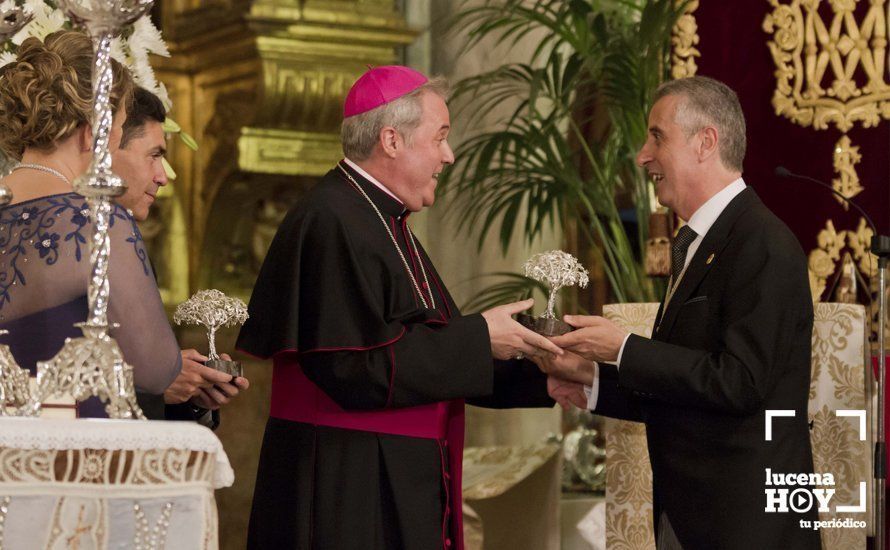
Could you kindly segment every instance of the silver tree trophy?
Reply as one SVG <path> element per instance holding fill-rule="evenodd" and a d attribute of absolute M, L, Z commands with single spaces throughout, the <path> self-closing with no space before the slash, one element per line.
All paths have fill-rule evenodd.
<path fill-rule="evenodd" d="M 215 289 L 198 291 L 186 301 L 178 305 L 174 313 L 173 320 L 178 325 L 183 323 L 203 326 L 207 331 L 209 347 L 207 366 L 235 376 L 243 376 L 243 370 L 240 362 L 221 359 L 216 350 L 215 339 L 215 332 L 222 327 L 230 327 L 243 324 L 248 318 L 247 308 L 244 302 L 237 298 L 230 298 L 220 291 Z"/>
<path fill-rule="evenodd" d="M 518 315 L 517 320 L 525 326 L 545 336 L 554 336 L 564 334 L 573 330 L 571 326 L 556 318 L 555 308 L 558 291 L 563 287 L 578 286 L 585 289 L 589 281 L 588 272 L 573 255 L 559 250 L 554 250 L 533 255 L 524 265 L 524 272 L 525 276 L 546 284 L 549 289 L 547 308 L 539 317 L 523 314 Z"/>
<path fill-rule="evenodd" d="M 122 180 L 111 172 L 111 155 L 109 143 L 113 117 L 111 99 L 113 76 L 110 52 L 112 39 L 126 26 L 149 11 L 153 0 L 58 0 L 58 5 L 74 24 L 85 27 L 92 37 L 95 54 L 92 79 L 93 97 L 92 143 L 93 160 L 87 172 L 76 179 L 73 185 L 76 191 L 86 197 L 91 211 L 92 231 L 90 251 L 91 273 L 88 290 L 88 321 L 74 325 L 82 330 L 84 337 L 66 339 L 64 346 L 54 358 L 37 364 L 37 389 L 23 413 L 30 415 L 38 414 L 43 401 L 54 396 L 70 394 L 79 401 L 93 395 L 106 402 L 106 410 L 110 418 L 145 418 L 135 399 L 132 366 L 126 363 L 117 342 L 110 337 L 107 313 L 109 294 L 108 264 L 110 249 L 109 227 L 113 208 L 111 199 L 124 193 L 127 187 Z"/>

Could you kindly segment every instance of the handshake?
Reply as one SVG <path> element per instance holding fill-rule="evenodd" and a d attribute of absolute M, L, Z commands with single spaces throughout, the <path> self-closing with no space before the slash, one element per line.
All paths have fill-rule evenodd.
<path fill-rule="evenodd" d="M 593 316 L 565 315 L 564 321 L 576 329 L 562 336 L 545 337 L 521 325 L 512 316 L 533 307 L 534 299 L 499 306 L 481 313 L 488 325 L 492 353 L 495 358 L 500 360 L 526 358 L 534 362 L 547 376 L 548 394 L 566 410 L 572 405 L 587 410 L 587 396 L 583 388 L 593 384 L 598 362 L 616 362 L 628 332 L 603 317 Z"/>

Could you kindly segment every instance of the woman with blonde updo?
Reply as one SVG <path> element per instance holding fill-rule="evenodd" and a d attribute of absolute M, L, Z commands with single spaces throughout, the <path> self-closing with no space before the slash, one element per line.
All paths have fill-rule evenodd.
<path fill-rule="evenodd" d="M 11 332 L 5 337 L 20 365 L 35 372 L 36 362 L 50 359 L 60 350 L 66 337 L 81 336 L 73 324 L 87 319 L 87 287 L 90 274 L 89 245 L 92 230 L 86 198 L 74 192 L 72 182 L 89 168 L 92 158 L 92 81 L 93 51 L 90 39 L 80 32 L 62 31 L 48 35 L 44 41 L 29 37 L 19 48 L 16 61 L 0 68 L 0 149 L 5 156 L 20 162 L 3 181 L 13 192 L 13 202 L 0 210 L 0 328 Z M 141 236 L 133 218 L 118 205 L 112 215 L 111 235 L 109 321 L 121 325 L 112 331 L 128 363 L 133 366 L 136 389 L 152 394 L 162 394 L 181 369 L 180 351 L 166 317 Z M 134 84 L 127 69 L 115 61 L 113 65 L 114 83 L 110 98 L 114 114 L 109 147 L 116 151 Z M 79 406 L 79 416 L 104 416 L 104 407 L 94 398 Z"/>

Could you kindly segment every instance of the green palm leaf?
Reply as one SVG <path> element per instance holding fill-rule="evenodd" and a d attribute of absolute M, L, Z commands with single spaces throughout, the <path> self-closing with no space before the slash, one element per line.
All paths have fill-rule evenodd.
<path fill-rule="evenodd" d="M 518 230 L 529 243 L 555 224 L 573 221 L 597 253 L 616 300 L 655 300 L 658 289 L 644 274 L 641 260 L 624 229 L 614 198 L 620 189 L 631 194 L 640 229 L 636 249 L 641 250 L 647 236 L 648 210 L 652 194 L 651 185 L 635 161 L 636 151 L 647 138 L 647 115 L 655 87 L 666 77 L 671 30 L 685 6 L 668 0 L 486 0 L 465 5 L 451 25 L 467 33 L 466 49 L 478 46 L 483 39 L 512 46 L 535 37 L 531 55 L 522 63 L 510 63 L 458 82 L 453 99 L 456 116 L 463 120 L 481 120 L 508 103 L 514 107 L 497 121 L 498 129 L 474 133 L 456 150 L 457 164 L 443 174 L 443 187 L 460 205 L 455 211 L 465 229 L 479 232 L 479 246 L 493 230 L 505 250 Z M 583 107 L 600 104 L 608 116 L 606 131 L 596 138 L 589 136 L 591 110 Z M 503 298 L 520 287 L 518 280 L 509 278 L 492 287 L 491 296 Z"/>
<path fill-rule="evenodd" d="M 544 297 L 545 301 L 549 290 L 543 283 L 516 273 L 508 272 L 495 272 L 474 277 L 474 279 L 487 279 L 498 278 L 498 281 L 486 287 L 471 297 L 461 308 L 462 312 L 469 313 L 480 312 L 499 305 L 523 300 L 537 295 Z"/>

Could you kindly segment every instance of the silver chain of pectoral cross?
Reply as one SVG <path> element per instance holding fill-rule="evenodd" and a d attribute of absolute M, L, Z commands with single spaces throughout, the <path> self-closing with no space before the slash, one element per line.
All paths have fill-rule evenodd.
<path fill-rule="evenodd" d="M 373 208 L 384 227 L 392 242 L 414 287 L 418 294 L 424 307 L 428 309 L 435 309 L 435 303 L 432 291 L 423 263 L 422 259 L 417 251 L 418 249 L 413 234 L 409 227 L 407 229 L 410 240 L 410 245 L 418 259 L 425 286 L 429 292 L 429 304 L 427 301 L 403 253 L 400 248 L 394 235 L 382 214 L 376 205 L 362 188 L 342 165 L 338 164 L 338 167 L 353 185 Z"/>

